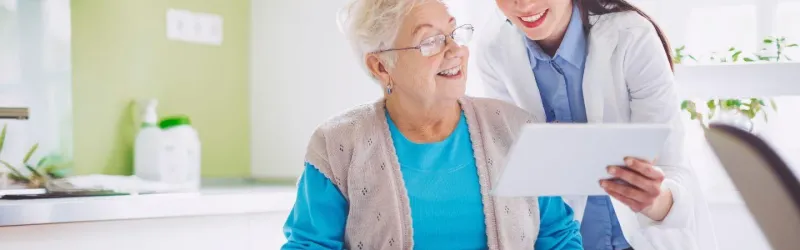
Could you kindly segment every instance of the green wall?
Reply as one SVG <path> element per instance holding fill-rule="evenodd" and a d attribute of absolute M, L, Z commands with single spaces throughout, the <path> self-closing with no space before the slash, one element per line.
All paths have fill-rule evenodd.
<path fill-rule="evenodd" d="M 72 23 L 74 158 L 76 174 L 132 174 L 133 142 L 138 124 L 138 109 L 131 106 L 134 100 L 152 97 L 159 99 L 159 115 L 184 114 L 191 116 L 193 125 L 199 132 L 202 144 L 202 172 L 204 177 L 244 177 L 250 174 L 248 71 L 250 4 L 248 0 L 72 0 Z M 166 13 L 168 8 L 186 9 L 191 11 L 212 13 L 223 16 L 224 36 L 221 47 L 166 40 Z"/>

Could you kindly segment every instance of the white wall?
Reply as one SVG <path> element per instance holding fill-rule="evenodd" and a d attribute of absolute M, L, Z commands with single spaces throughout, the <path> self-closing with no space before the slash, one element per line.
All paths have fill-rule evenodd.
<path fill-rule="evenodd" d="M 355 105 L 376 99 L 381 96 L 380 88 L 362 71 L 343 34 L 339 32 L 336 23 L 336 12 L 345 4 L 347 0 L 300 0 L 286 1 L 252 0 L 251 43 L 251 62 L 252 166 L 252 174 L 256 177 L 279 178 L 293 178 L 299 175 L 302 168 L 306 144 L 311 133 L 320 122 Z M 488 18 L 500 16 L 486 15 L 485 10 L 494 8 L 494 0 L 446 0 L 451 6 L 451 11 L 460 23 L 470 23 L 476 27 L 476 38 L 480 35 Z M 469 74 L 467 93 L 478 96 L 483 92 L 473 69 Z M 474 41 L 470 46 L 474 56 L 476 50 Z"/>
<path fill-rule="evenodd" d="M 252 174 L 256 177 L 279 178 L 293 178 L 299 175 L 302 168 L 306 144 L 311 133 L 320 122 L 355 105 L 377 99 L 381 94 L 380 89 L 361 69 L 344 37 L 336 25 L 336 12 L 348 1 L 344 0 L 298 0 L 288 1 L 252 0 L 251 43 L 251 81 L 252 147 Z M 451 7 L 451 12 L 461 24 L 472 23 L 476 29 L 475 37 L 479 37 L 488 18 L 500 18 L 498 11 L 488 14 L 485 10 L 494 10 L 494 0 L 445 0 Z M 481 95 L 482 91 L 476 71 L 469 71 L 467 93 L 473 95 Z M 474 41 L 470 46 L 474 56 L 476 49 Z"/>
<path fill-rule="evenodd" d="M 293 0 L 289 1 L 267 0 L 252 0 L 251 54 L 252 173 L 255 177 L 288 178 L 299 176 L 304 160 L 305 149 L 309 138 L 316 126 L 328 118 L 355 105 L 376 99 L 381 95 L 381 90 L 362 72 L 342 34 L 337 30 L 336 19 L 337 10 L 344 5 L 345 0 Z"/>

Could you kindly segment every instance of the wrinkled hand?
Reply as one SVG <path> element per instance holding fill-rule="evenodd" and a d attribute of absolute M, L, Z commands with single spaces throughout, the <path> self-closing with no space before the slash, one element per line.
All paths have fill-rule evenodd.
<path fill-rule="evenodd" d="M 635 212 L 642 212 L 648 209 L 654 205 L 662 194 L 661 185 L 665 177 L 662 171 L 655 168 L 651 162 L 630 157 L 625 158 L 626 167 L 614 166 L 607 167 L 607 172 L 619 180 L 601 180 L 600 184 L 609 195 L 620 201 L 628 206 Z"/>

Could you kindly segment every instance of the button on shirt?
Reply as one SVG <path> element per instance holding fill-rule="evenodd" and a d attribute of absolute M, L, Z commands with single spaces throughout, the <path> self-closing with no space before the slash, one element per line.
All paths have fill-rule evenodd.
<path fill-rule="evenodd" d="M 582 87 L 587 49 L 586 38 L 583 32 L 583 26 L 578 8 L 574 6 L 571 19 L 562 42 L 555 55 L 551 57 L 542 50 L 537 43 L 525 38 L 530 62 L 542 100 L 546 116 L 548 122 L 565 122 L 586 123 L 587 119 Z M 584 248 L 588 250 L 603 250 L 626 249 L 630 247 L 623 235 L 615 212 L 610 200 L 609 196 L 589 196 L 580 230 L 583 238 Z"/>

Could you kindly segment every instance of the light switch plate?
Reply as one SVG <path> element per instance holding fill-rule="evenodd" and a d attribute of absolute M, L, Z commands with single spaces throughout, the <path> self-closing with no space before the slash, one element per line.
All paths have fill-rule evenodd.
<path fill-rule="evenodd" d="M 208 42 L 215 45 L 221 45 L 223 40 L 223 20 L 221 16 L 217 15 L 210 15 L 206 18 L 208 18 L 206 28 L 207 26 L 208 38 Z"/>
<path fill-rule="evenodd" d="M 183 40 L 187 36 L 184 32 L 191 21 L 191 13 L 185 10 L 169 9 L 167 12 L 167 38 L 171 40 Z"/>
<path fill-rule="evenodd" d="M 167 38 L 171 40 L 210 45 L 222 45 L 224 35 L 223 28 L 223 18 L 219 15 L 208 13 L 192 12 L 187 10 L 175 9 L 169 9 L 167 12 Z"/>

